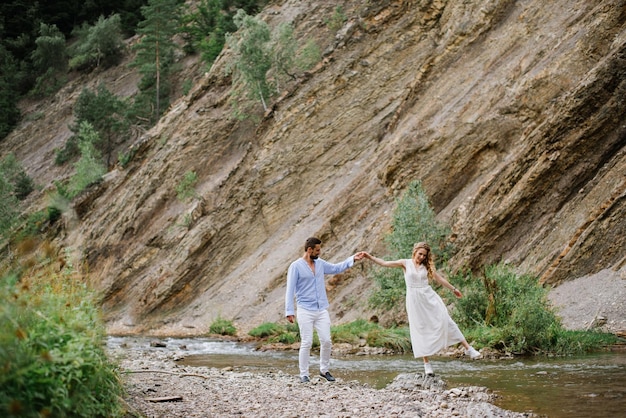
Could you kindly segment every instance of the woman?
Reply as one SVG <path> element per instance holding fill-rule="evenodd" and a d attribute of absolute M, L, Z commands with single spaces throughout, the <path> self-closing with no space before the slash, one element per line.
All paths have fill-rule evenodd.
<path fill-rule="evenodd" d="M 381 266 L 403 268 L 406 286 L 406 306 L 409 322 L 410 333 L 413 352 L 415 357 L 423 357 L 425 373 L 432 376 L 434 373 L 428 357 L 449 346 L 460 342 L 465 347 L 465 354 L 474 359 L 480 358 L 481 354 L 469 345 L 456 324 L 451 318 L 442 299 L 429 285 L 429 280 L 434 280 L 446 288 L 450 289 L 458 299 L 462 297 L 461 292 L 453 286 L 440 274 L 435 270 L 430 248 L 426 242 L 421 242 L 414 245 L 411 259 L 403 259 L 392 261 L 386 261 L 365 252 L 364 256 Z"/>

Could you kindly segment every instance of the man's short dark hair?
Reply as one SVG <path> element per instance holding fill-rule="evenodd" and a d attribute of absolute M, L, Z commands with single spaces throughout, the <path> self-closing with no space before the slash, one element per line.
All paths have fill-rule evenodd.
<path fill-rule="evenodd" d="M 315 246 L 322 243 L 323 242 L 319 239 L 315 237 L 311 237 L 306 240 L 304 249 L 305 251 L 309 248 L 315 248 Z"/>

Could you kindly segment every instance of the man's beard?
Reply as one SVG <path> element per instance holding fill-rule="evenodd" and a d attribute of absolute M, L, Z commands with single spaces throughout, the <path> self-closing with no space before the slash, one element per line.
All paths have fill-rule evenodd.
<path fill-rule="evenodd" d="M 320 256 L 315 255 L 311 255 L 310 258 L 314 260 L 318 258 Z"/>

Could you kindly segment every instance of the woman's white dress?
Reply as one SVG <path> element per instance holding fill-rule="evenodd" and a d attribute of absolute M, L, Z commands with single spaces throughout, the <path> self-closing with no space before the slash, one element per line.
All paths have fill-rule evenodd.
<path fill-rule="evenodd" d="M 422 265 L 416 267 L 412 259 L 405 260 L 406 306 L 409 321 L 410 335 L 414 357 L 430 356 L 451 345 L 461 342 L 464 338 L 456 323 L 452 320 L 442 299 L 429 285 L 426 267 Z"/>

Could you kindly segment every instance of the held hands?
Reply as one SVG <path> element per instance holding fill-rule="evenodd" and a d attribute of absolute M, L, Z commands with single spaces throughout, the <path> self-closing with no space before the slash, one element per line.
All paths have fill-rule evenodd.
<path fill-rule="evenodd" d="M 364 251 L 359 251 L 361 252 L 357 252 L 354 256 L 354 260 L 357 261 L 361 260 L 364 258 L 372 259 L 370 258 L 372 257 L 368 252 Z"/>
<path fill-rule="evenodd" d="M 361 252 L 357 252 L 354 256 L 354 260 L 356 261 L 359 261 L 363 259 L 367 253 L 363 251 L 359 251 Z"/>

